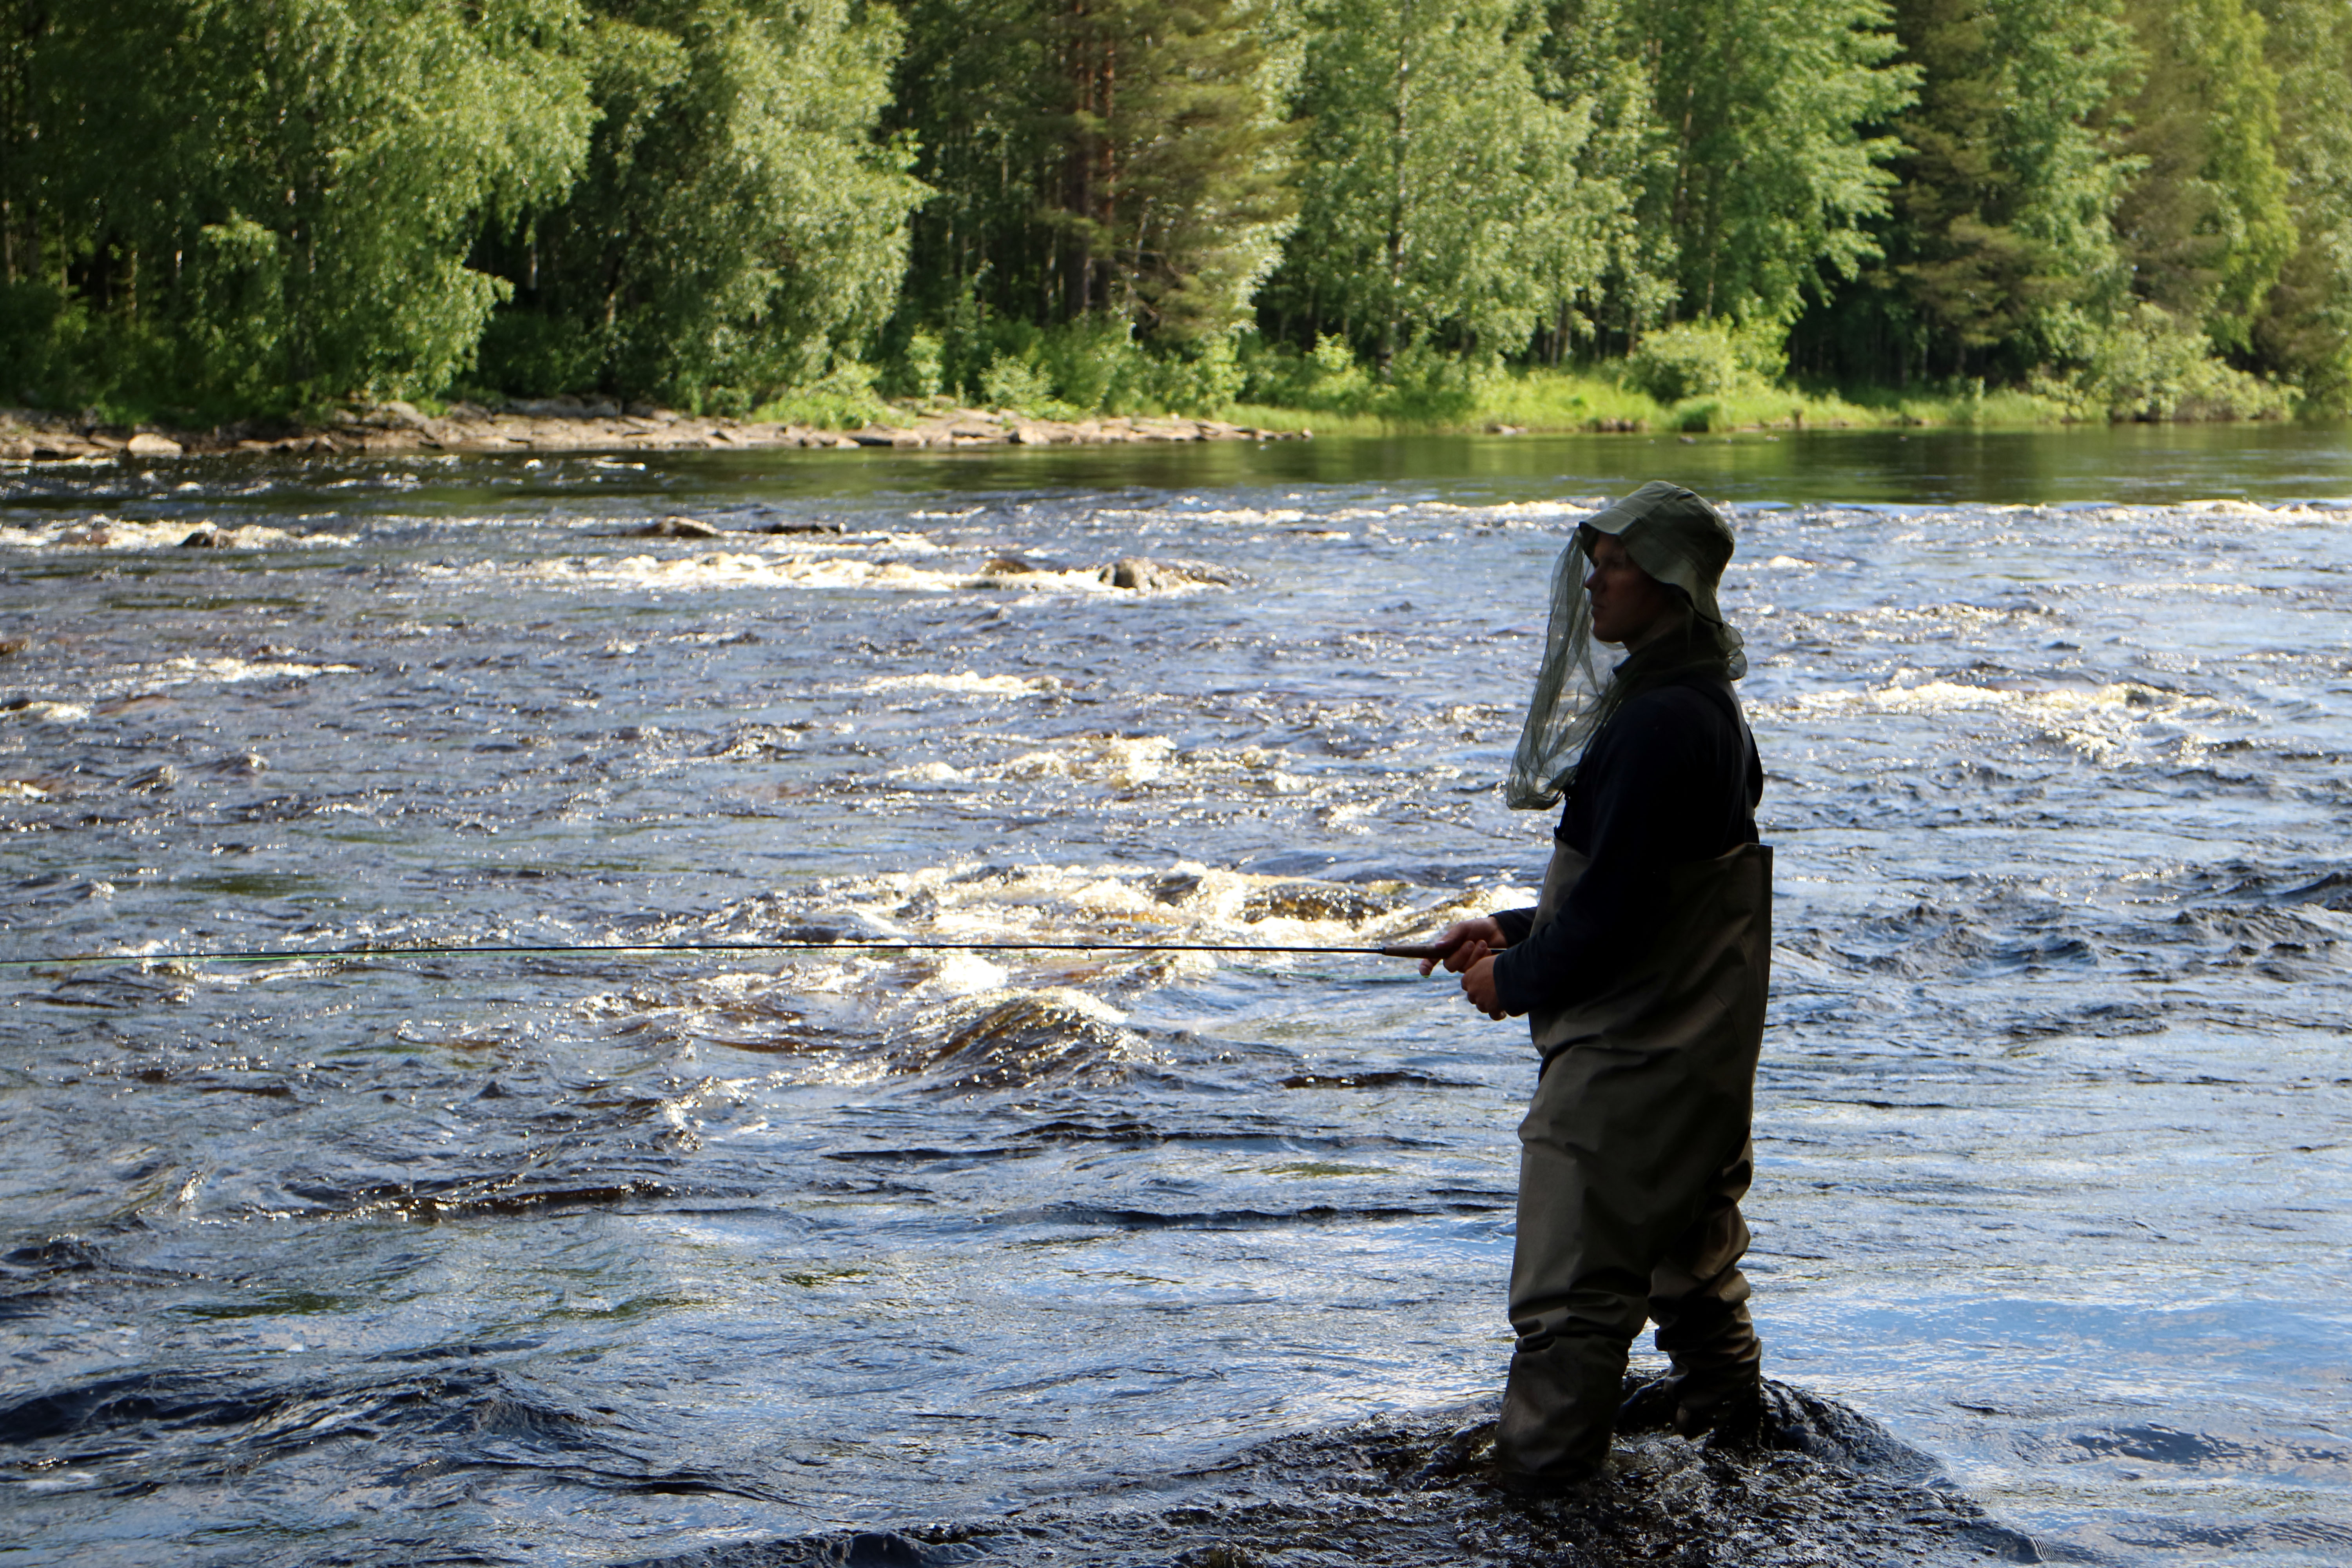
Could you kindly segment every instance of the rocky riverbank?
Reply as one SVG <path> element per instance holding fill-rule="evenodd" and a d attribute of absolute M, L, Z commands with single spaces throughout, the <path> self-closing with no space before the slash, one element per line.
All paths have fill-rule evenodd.
<path fill-rule="evenodd" d="M 908 413 L 906 422 L 844 431 L 706 416 L 567 397 L 488 407 L 461 402 L 435 416 L 402 401 L 346 412 L 320 426 L 235 425 L 205 431 L 109 426 L 80 417 L 21 410 L 0 411 L 0 460 L 105 462 L 236 453 L 333 455 L 780 448 L 905 449 L 1308 438 L 1307 430 L 1280 431 L 1211 419 L 1111 416 L 1067 421 L 1042 419 L 1008 412 L 951 407 Z"/>

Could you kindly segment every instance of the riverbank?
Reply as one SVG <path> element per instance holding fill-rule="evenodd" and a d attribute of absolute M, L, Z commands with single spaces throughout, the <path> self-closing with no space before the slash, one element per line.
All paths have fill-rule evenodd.
<path fill-rule="evenodd" d="M 897 449 L 1285 440 L 1325 436 L 1521 435 L 1896 429 L 2025 429 L 2131 423 L 2218 424 L 2284 420 L 2289 410 L 2278 397 L 2176 399 L 2160 415 L 2096 410 L 2042 390 L 1842 388 L 1752 384 L 1664 402 L 1610 374 L 1570 368 L 1503 371 L 1438 387 L 1374 386 L 1360 372 L 1327 385 L 1252 386 L 1217 416 L 1088 411 L 1051 398 L 992 410 L 959 405 L 943 397 L 893 402 L 876 397 L 784 399 L 739 417 L 691 414 L 595 397 L 416 404 L 397 401 L 343 410 L 325 419 L 249 421 L 203 429 L 19 409 L 0 411 L 0 462 L 95 461 L 247 453 L 337 455 L 786 448 Z"/>
<path fill-rule="evenodd" d="M 2221 366 L 2201 366 L 2174 378 L 2110 384 L 2041 378 L 2031 387 L 1988 388 L 1976 382 L 1908 387 L 1776 380 L 1746 374 L 1681 395 L 1664 395 L 1618 366 L 1505 368 L 1423 385 L 1376 386 L 1360 369 L 1283 384 L 1253 384 L 1226 416 L 1300 424 L 1319 435 L 1675 433 L 1826 429 L 2021 429 L 2132 424 L 2199 425 L 2285 421 L 2297 414 L 2285 389 Z"/>
<path fill-rule="evenodd" d="M 1236 419 L 1293 423 L 1318 436 L 1423 434 L 1719 433 L 1808 429 L 2032 428 L 2098 422 L 2053 399 L 2018 390 L 1948 394 L 1814 389 L 1761 384 L 1665 402 L 1603 377 L 1559 372 L 1502 375 L 1450 402 L 1395 396 L 1321 408 L 1239 403 L 1227 412 Z"/>
<path fill-rule="evenodd" d="M 896 408 L 856 429 L 832 429 L 782 421 L 741 420 L 566 397 L 490 407 L 460 402 L 432 412 L 401 401 L 341 413 L 322 425 L 240 424 L 201 431 L 121 425 L 26 410 L 0 411 L 0 460 L 103 462 L 229 454 L 367 455 L 437 452 L 477 454 L 597 450 L 948 448 L 1306 438 L 1307 429 L 1178 416 L 1054 418 L 1016 410 L 990 411 L 958 407 Z"/>

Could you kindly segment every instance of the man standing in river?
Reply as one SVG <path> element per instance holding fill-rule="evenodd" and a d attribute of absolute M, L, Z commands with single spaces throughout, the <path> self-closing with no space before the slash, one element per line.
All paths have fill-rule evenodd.
<path fill-rule="evenodd" d="M 1771 860 L 1753 825 L 1762 768 L 1730 684 L 1747 671 L 1739 637 L 1724 621 L 1716 591 L 1735 541 L 1717 510 L 1687 489 L 1653 481 L 1583 522 L 1555 568 L 1547 651 L 1512 768 L 1508 802 L 1532 810 L 1566 798 L 1538 905 L 1450 925 L 1437 942 L 1471 1003 L 1492 1018 L 1527 1015 L 1542 1068 L 1525 1121 L 1509 1317 L 1517 1336 L 1495 1445 L 1497 1479 L 1514 1491 L 1552 1492 L 1597 1473 L 1607 1458 L 1633 1339 L 1651 1319 L 1672 1371 L 1624 1403 L 1716 1442 L 1754 1442 L 1761 1421 L 1760 1352 L 1738 1264 L 1749 1237 L 1738 1206 L 1751 1180 L 1750 1112 L 1768 981 Z M 1595 643 L 1622 645 L 1627 656 L 1604 672 Z"/>

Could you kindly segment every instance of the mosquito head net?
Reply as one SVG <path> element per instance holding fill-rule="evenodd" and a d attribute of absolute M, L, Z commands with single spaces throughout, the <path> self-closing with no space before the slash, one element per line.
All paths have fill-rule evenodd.
<path fill-rule="evenodd" d="M 1732 532 L 1717 510 L 1686 488 L 1654 480 L 1583 521 L 1559 558 L 1552 575 L 1547 645 L 1505 793 L 1511 807 L 1532 809 L 1551 806 L 1563 796 L 1588 742 L 1626 698 L 1690 671 L 1713 669 L 1734 680 L 1747 673 L 1741 638 L 1724 620 L 1716 590 L 1735 547 Z M 1584 587 L 1594 542 L 1600 534 L 1616 536 L 1637 566 L 1677 594 L 1685 607 L 1676 623 L 1611 668 L 1592 634 L 1591 604 Z"/>

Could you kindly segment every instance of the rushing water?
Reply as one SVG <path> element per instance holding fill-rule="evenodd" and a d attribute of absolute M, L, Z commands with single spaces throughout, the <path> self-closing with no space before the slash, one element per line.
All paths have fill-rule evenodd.
<path fill-rule="evenodd" d="M 2134 1563 L 2325 1563 L 2352 1559 L 2352 1061 L 2345 1049 L 2352 905 L 2352 508 L 2341 433 L 2284 429 L 2071 436 L 1444 441 L 915 458 L 813 455 L 15 469 L 1 483 L 0 693 L 1 956 L 393 942 L 705 942 L 832 931 L 922 938 L 1362 943 L 1531 895 L 1549 826 L 1497 799 L 1554 553 L 1582 501 L 1661 473 L 1731 499 L 1742 542 L 1725 595 L 1754 656 L 1744 694 L 1771 776 L 1760 816 L 1780 859 L 1774 1003 L 1760 1084 L 1753 1273 L 1773 1373 L 1879 1416 L 2051 1553 Z M 590 956 L 0 969 L 0 1561 L 600 1563 L 855 1525 L 988 1517 L 1367 1415 L 1444 1406 L 1496 1384 L 1526 1039 L 1400 964 L 1357 956 L 832 953 L 731 958 Z M 1119 591 L 1097 569 L 1127 555 L 1208 563 L 1225 582 Z M 680 511 L 730 531 L 719 541 L 629 536 Z M 179 548 L 204 523 L 234 529 L 226 549 Z"/>

